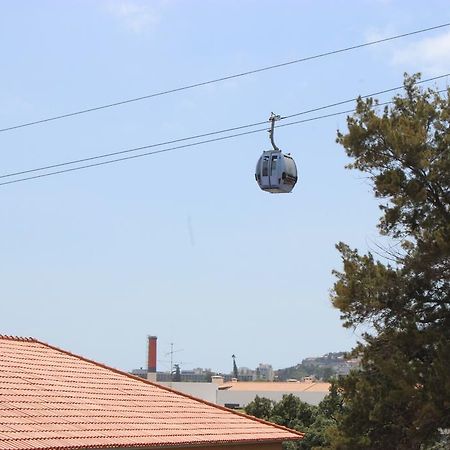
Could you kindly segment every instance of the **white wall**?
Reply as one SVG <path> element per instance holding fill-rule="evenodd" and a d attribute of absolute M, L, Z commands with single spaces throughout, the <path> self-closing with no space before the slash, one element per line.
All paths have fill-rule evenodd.
<path fill-rule="evenodd" d="M 256 396 L 268 398 L 277 402 L 281 400 L 284 395 L 292 394 L 309 404 L 316 405 L 329 393 L 327 392 L 299 392 L 279 391 L 275 392 L 271 391 L 244 391 L 222 390 L 217 391 L 217 403 L 221 405 L 228 404 L 239 404 L 240 407 L 244 407 L 253 400 Z"/>
<path fill-rule="evenodd" d="M 205 400 L 212 403 L 217 403 L 217 385 L 212 383 L 206 382 L 159 382 L 157 383 L 170 388 L 178 391 L 192 396 L 198 398 Z"/>
<path fill-rule="evenodd" d="M 305 402 L 312 405 L 317 405 L 329 392 L 321 392 L 307 391 L 303 392 L 293 391 L 264 391 L 260 390 L 250 391 L 218 390 L 218 384 L 202 382 L 197 383 L 191 382 L 159 382 L 160 385 L 166 386 L 183 393 L 214 403 L 224 406 L 226 404 L 238 404 L 241 408 L 253 401 L 256 396 L 268 398 L 275 401 L 280 401 L 284 395 L 293 394 Z"/>

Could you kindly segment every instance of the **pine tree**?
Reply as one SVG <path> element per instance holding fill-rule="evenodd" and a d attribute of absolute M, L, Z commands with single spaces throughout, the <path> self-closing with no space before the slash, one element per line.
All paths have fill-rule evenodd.
<path fill-rule="evenodd" d="M 238 379 L 238 370 L 235 359 L 236 359 L 236 357 L 233 353 L 232 357 L 233 361 L 233 377 L 237 379 Z"/>
<path fill-rule="evenodd" d="M 174 364 L 175 370 L 172 374 L 172 381 L 177 382 L 181 382 L 181 373 L 179 364 Z"/>
<path fill-rule="evenodd" d="M 338 133 L 337 139 L 353 161 L 346 167 L 367 173 L 372 181 L 375 197 L 382 201 L 379 228 L 381 234 L 392 238 L 394 251 L 386 251 L 384 261 L 376 260 L 371 253 L 363 254 L 343 243 L 336 245 L 342 257 L 343 270 L 335 273 L 337 279 L 332 294 L 333 305 L 340 310 L 345 327 L 364 327 L 367 331 L 353 354 L 361 358 L 362 369 L 340 380 L 339 388 L 342 393 L 343 407 L 334 435 L 333 449 L 405 449 L 409 450 L 426 448 L 439 440 L 441 430 L 450 428 L 450 117 L 449 88 L 444 95 L 433 89 L 421 90 L 416 83 L 420 75 L 405 77 L 405 94 L 396 96 L 392 107 L 385 107 L 381 113 L 377 113 L 377 101 L 358 99 L 356 114 L 348 119 L 348 133 Z"/>

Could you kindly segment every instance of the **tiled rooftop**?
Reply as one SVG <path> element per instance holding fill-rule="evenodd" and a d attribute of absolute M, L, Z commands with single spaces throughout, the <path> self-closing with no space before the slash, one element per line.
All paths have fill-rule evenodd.
<path fill-rule="evenodd" d="M 72 354 L 31 338 L 19 338 L 0 335 L 0 450 L 21 449 L 58 449 L 140 447 L 172 447 L 222 444 L 276 442 L 301 439 L 302 434 L 243 415 L 171 390 Z"/>

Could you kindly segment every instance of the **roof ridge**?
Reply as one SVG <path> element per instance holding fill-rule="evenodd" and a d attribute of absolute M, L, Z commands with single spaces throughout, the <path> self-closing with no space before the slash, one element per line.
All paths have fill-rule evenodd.
<path fill-rule="evenodd" d="M 159 384 L 139 377 L 96 361 L 90 359 L 41 341 L 37 339 L 29 338 L 32 341 L 40 344 L 52 349 L 108 370 L 120 375 L 123 375 L 134 380 L 145 383 L 158 388 L 190 399 L 230 413 L 236 415 L 285 431 L 295 434 L 302 438 L 304 437 L 305 433 L 300 432 L 259 418 L 224 407 L 224 406 L 213 403 L 207 401 Z M 21 340 L 27 340 L 27 338 L 18 339 Z"/>
<path fill-rule="evenodd" d="M 32 337 L 23 337 L 19 336 L 9 335 L 0 334 L 0 339 L 7 340 L 19 341 L 32 342 L 39 342 L 38 340 Z"/>

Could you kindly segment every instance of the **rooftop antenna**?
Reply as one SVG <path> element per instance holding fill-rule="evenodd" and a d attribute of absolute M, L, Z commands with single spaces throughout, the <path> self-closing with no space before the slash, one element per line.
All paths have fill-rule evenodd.
<path fill-rule="evenodd" d="M 173 361 L 173 354 L 179 352 L 183 351 L 183 349 L 180 349 L 174 350 L 174 344 L 172 341 L 170 344 L 170 352 L 166 352 L 165 356 L 170 355 L 170 372 L 172 375 L 174 366 Z"/>

